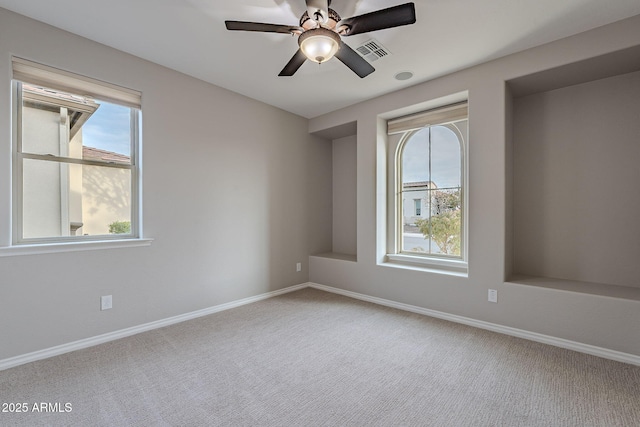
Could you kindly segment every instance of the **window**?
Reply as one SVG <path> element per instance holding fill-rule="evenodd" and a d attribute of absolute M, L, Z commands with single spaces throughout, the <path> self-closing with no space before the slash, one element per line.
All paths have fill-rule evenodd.
<path fill-rule="evenodd" d="M 139 209 L 139 194 L 140 94 L 141 93 L 13 57 L 14 115 L 14 177 L 13 244 L 25 244 L 140 238 Z"/>
<path fill-rule="evenodd" d="M 467 104 L 464 102 L 388 121 L 389 144 L 390 178 L 389 184 L 390 192 L 389 199 L 392 204 L 390 208 L 388 256 L 389 260 L 425 265 L 432 265 L 438 268 L 466 271 L 466 174 Z"/>

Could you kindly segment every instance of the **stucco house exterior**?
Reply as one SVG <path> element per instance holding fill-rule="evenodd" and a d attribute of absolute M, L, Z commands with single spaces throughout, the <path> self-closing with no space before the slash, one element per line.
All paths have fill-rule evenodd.
<path fill-rule="evenodd" d="M 429 200 L 430 196 L 430 190 L 434 190 L 438 188 L 434 182 L 430 181 L 421 181 L 419 182 L 409 182 L 403 183 L 403 223 L 405 228 L 415 226 L 416 220 L 421 219 L 428 218 L 430 206 Z"/>

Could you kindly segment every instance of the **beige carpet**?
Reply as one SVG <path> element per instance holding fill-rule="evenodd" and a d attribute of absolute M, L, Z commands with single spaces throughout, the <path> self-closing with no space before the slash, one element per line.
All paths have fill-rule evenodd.
<path fill-rule="evenodd" d="M 257 303 L 0 372 L 0 402 L 27 402 L 31 412 L 33 403 L 71 404 L 71 412 L 0 413 L 1 426 L 71 425 L 160 426 L 474 426 L 640 426 L 640 367 L 629 365 L 367 303 L 312 289 L 306 289 Z"/>

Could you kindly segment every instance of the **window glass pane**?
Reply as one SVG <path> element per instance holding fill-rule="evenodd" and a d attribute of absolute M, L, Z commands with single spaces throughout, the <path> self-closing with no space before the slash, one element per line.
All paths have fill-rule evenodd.
<path fill-rule="evenodd" d="M 131 212 L 131 170 L 96 166 L 89 166 L 83 165 L 82 170 L 83 231 L 83 235 L 130 234 Z"/>
<path fill-rule="evenodd" d="M 402 152 L 402 181 L 401 185 L 402 205 L 401 251 L 419 254 L 438 254 L 457 257 L 461 257 L 461 221 L 462 217 L 461 194 L 462 172 L 461 142 L 452 125 L 441 125 L 424 128 L 412 135 L 404 144 Z"/>
<path fill-rule="evenodd" d="M 422 129 L 414 134 L 404 145 L 402 153 L 402 194 L 403 198 L 402 209 L 402 229 L 401 250 L 405 252 L 429 253 L 430 242 L 419 230 L 418 223 L 428 217 L 429 211 L 428 207 L 429 155 L 429 129 Z"/>
<path fill-rule="evenodd" d="M 96 101 L 99 105 L 98 109 L 87 121 L 82 128 L 83 140 L 83 146 L 93 148 L 93 155 L 105 161 L 131 164 L 131 143 L 132 139 L 131 130 L 131 109 L 126 107 L 101 101 Z"/>
<path fill-rule="evenodd" d="M 429 180 L 429 130 L 426 128 L 415 133 L 404 145 L 402 152 L 402 181 L 403 185 L 408 183 L 425 182 Z"/>
<path fill-rule="evenodd" d="M 131 108 L 53 90 L 24 83 L 22 87 L 22 152 L 26 153 L 50 155 L 73 158 L 131 164 L 131 144 L 132 140 Z"/>
<path fill-rule="evenodd" d="M 47 103 L 35 102 L 27 95 L 31 92 L 25 89 L 28 87 L 24 84 L 23 97 L 22 120 L 22 152 L 38 154 L 49 154 L 57 156 L 66 155 L 67 153 L 63 151 L 68 147 L 64 144 L 60 145 L 61 137 L 60 132 L 64 129 L 61 125 L 61 108 Z"/>
<path fill-rule="evenodd" d="M 432 210 L 430 220 L 430 229 L 429 234 L 433 242 L 432 249 L 433 253 L 437 253 L 445 255 L 460 256 L 461 244 L 461 216 L 460 191 L 457 187 L 453 189 L 441 189 L 433 190 L 431 195 L 432 205 Z"/>
<path fill-rule="evenodd" d="M 64 234 L 61 225 L 62 220 L 61 215 L 62 211 L 61 204 L 61 184 L 62 176 L 67 166 L 56 162 L 25 160 L 23 164 L 23 238 L 33 238 L 69 235 L 69 233 Z"/>
<path fill-rule="evenodd" d="M 130 234 L 131 210 L 131 173 L 129 169 L 63 163 L 51 161 L 24 159 L 23 166 L 23 237 L 27 239 L 32 238 L 43 238 L 80 235 L 106 235 L 116 233 Z"/>
<path fill-rule="evenodd" d="M 460 187 L 461 181 L 460 143 L 455 133 L 450 129 L 444 126 L 433 126 L 431 129 L 431 179 L 438 188 L 449 188 Z"/>
<path fill-rule="evenodd" d="M 431 195 L 431 238 L 435 247 L 433 253 L 448 255 L 460 256 L 461 230 L 461 205 L 460 201 L 461 175 L 461 146 L 457 135 L 448 126 L 432 126 L 431 131 L 431 161 L 432 179 L 436 188 Z"/>

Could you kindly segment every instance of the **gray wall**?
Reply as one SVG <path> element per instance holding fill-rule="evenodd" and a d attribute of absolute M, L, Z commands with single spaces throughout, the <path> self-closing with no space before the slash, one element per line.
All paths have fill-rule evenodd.
<path fill-rule="evenodd" d="M 514 273 L 520 274 L 636 287 L 640 287 L 640 224 L 638 220 L 640 209 L 640 194 L 637 187 L 640 182 L 640 71 L 516 99 L 514 111 L 514 242 L 515 254 Z"/>
<path fill-rule="evenodd" d="M 310 258 L 310 281 L 385 299 L 609 349 L 640 356 L 640 303 L 638 299 L 620 298 L 592 293 L 568 291 L 558 286 L 536 286 L 510 282 L 513 241 L 512 203 L 511 96 L 505 81 L 640 45 L 640 15 L 620 22 L 458 72 L 312 119 L 309 126 L 310 132 L 320 132 L 357 121 L 357 220 L 358 262 L 346 262 L 318 256 Z M 424 109 L 434 100 L 466 91 L 469 95 L 469 273 L 467 278 L 412 269 L 399 269 L 384 263 L 386 240 L 386 161 L 384 119 Z M 488 288 L 499 290 L 498 304 L 486 302 Z M 636 97 L 635 105 L 636 117 L 638 101 Z M 640 255 L 635 247 L 635 259 Z"/>
<path fill-rule="evenodd" d="M 311 251 L 329 250 L 325 236 L 331 236 L 331 226 L 307 198 L 311 193 L 323 204 L 332 194 L 315 178 L 327 175 L 316 159 L 330 156 L 325 140 L 309 135 L 305 119 L 60 30 L 0 9 L 0 186 L 0 247 L 9 244 L 11 131 L 10 91 L 11 54 L 141 91 L 143 95 L 143 235 L 155 239 L 151 247 L 144 247 L 22 256 L 0 257 L 0 359 L 2 359 L 252 296 L 308 281 L 307 255 Z M 113 309 L 100 312 L 100 295 L 113 295 Z M 296 273 L 296 262 L 302 262 L 303 272 Z"/>
<path fill-rule="evenodd" d="M 333 252 L 350 255 L 357 255 L 357 240 L 356 236 L 357 224 L 356 202 L 357 194 L 357 183 L 356 166 L 357 162 L 356 137 L 354 135 L 332 140 L 332 165 L 333 169 L 332 180 L 333 206 L 333 246 Z"/>

